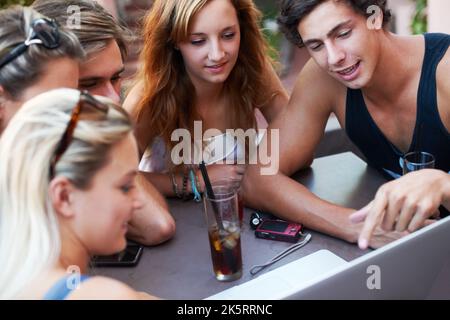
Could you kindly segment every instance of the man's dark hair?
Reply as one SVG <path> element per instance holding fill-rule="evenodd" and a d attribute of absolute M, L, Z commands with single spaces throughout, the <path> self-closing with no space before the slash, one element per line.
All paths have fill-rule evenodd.
<path fill-rule="evenodd" d="M 367 9 L 371 6 L 378 6 L 381 10 L 383 14 L 383 26 L 385 26 L 389 23 L 391 16 L 390 10 L 386 6 L 386 0 L 280 0 L 280 7 L 281 11 L 277 20 L 283 33 L 284 33 L 288 40 L 299 47 L 303 47 L 304 45 L 303 41 L 298 31 L 298 26 L 300 22 L 318 6 L 328 1 L 343 1 L 348 5 L 356 12 L 366 17 L 372 16 L 374 12 L 367 13 Z"/>

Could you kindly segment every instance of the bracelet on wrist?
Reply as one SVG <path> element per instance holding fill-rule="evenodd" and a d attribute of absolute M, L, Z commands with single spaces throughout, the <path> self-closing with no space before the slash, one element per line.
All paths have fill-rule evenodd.
<path fill-rule="evenodd" d="M 182 194 L 180 194 L 176 180 L 176 175 L 172 172 L 170 173 L 171 177 L 172 185 L 173 192 L 175 196 L 181 199 L 182 198 Z"/>
<path fill-rule="evenodd" d="M 193 200 L 197 202 L 200 202 L 202 198 L 197 188 L 197 184 L 195 172 L 193 168 L 192 167 L 189 171 L 189 176 L 191 184 L 192 192 L 194 196 Z"/>

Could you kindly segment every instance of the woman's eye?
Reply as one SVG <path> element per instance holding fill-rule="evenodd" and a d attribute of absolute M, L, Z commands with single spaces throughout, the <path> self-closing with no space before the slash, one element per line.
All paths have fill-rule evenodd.
<path fill-rule="evenodd" d="M 191 44 L 194 45 L 200 45 L 204 43 L 206 41 L 202 39 L 197 39 L 199 40 L 191 40 Z"/>
<path fill-rule="evenodd" d="M 235 37 L 235 33 L 233 32 L 228 32 L 230 33 L 226 33 L 222 36 L 226 39 L 233 39 Z"/>
<path fill-rule="evenodd" d="M 121 187 L 120 188 L 123 193 L 129 193 L 134 187 L 134 185 L 125 185 Z"/>

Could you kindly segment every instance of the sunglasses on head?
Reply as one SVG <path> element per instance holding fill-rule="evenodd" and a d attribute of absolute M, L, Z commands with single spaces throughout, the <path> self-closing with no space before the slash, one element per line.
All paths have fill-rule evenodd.
<path fill-rule="evenodd" d="M 51 161 L 50 166 L 49 174 L 51 180 L 54 176 L 55 170 L 56 165 L 68 148 L 73 139 L 73 135 L 81 114 L 87 107 L 91 107 L 91 109 L 99 111 L 104 114 L 107 114 L 109 109 L 109 105 L 100 102 L 90 95 L 87 91 L 82 91 L 80 95 L 79 101 L 72 111 L 70 119 L 64 132 L 57 146 Z"/>
<path fill-rule="evenodd" d="M 25 41 L 17 45 L 2 57 L 0 59 L 0 68 L 1 68 L 18 57 L 26 51 L 30 45 L 35 44 L 39 44 L 43 46 L 47 49 L 53 49 L 57 48 L 60 44 L 60 36 L 57 24 L 53 19 L 44 18 L 40 18 L 32 21 L 29 35 Z"/>

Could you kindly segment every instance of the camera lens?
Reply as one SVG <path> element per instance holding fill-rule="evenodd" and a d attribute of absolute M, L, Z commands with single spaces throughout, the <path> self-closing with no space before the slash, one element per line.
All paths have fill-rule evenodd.
<path fill-rule="evenodd" d="M 262 218 L 259 213 L 255 212 L 254 211 L 251 215 L 250 220 L 250 227 L 255 230 L 259 225 L 262 221 Z"/>

